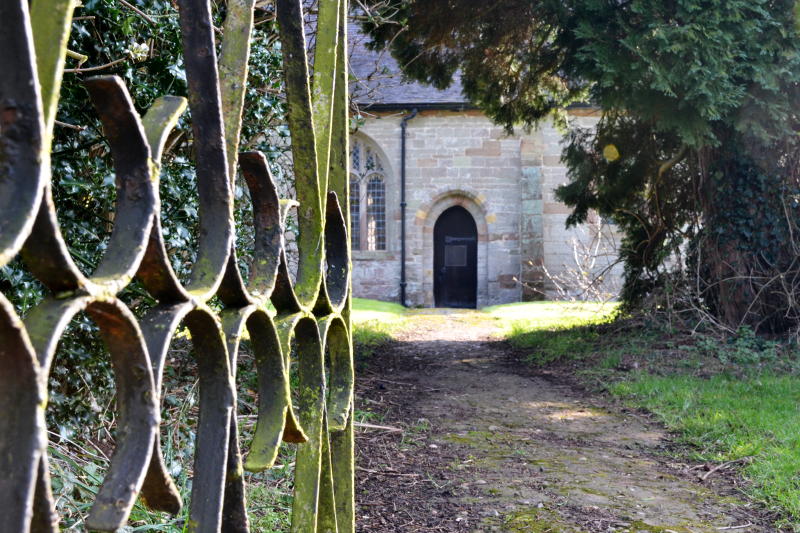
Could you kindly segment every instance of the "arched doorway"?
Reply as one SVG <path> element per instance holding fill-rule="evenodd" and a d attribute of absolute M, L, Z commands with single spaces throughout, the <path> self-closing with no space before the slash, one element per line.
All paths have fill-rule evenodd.
<path fill-rule="evenodd" d="M 440 307 L 475 308 L 477 301 L 477 250 L 478 234 L 475 220 L 467 210 L 460 206 L 454 206 L 444 211 L 436 221 L 434 228 L 434 290 L 435 306 Z"/>

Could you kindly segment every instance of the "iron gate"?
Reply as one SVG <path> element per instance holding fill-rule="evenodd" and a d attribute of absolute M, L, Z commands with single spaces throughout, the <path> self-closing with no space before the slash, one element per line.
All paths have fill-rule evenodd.
<path fill-rule="evenodd" d="M 275 0 L 282 45 L 299 219 L 299 266 L 293 283 L 282 233 L 289 201 L 280 200 L 263 153 L 237 154 L 255 0 L 229 0 L 221 50 L 217 58 L 209 0 L 178 0 L 195 149 L 200 213 L 198 257 L 188 281 L 182 284 L 172 270 L 161 230 L 158 184 L 162 151 L 169 132 L 188 104 L 184 98 L 163 96 L 142 116 L 137 115 L 122 79 L 111 75 L 89 79 L 86 84 L 112 152 L 118 186 L 113 232 L 102 260 L 92 275 L 83 275 L 72 260 L 58 225 L 50 183 L 50 145 L 75 0 L 0 0 L 0 268 L 21 255 L 28 269 L 50 292 L 43 302 L 21 319 L 5 296 L 0 301 L 0 532 L 57 532 L 58 522 L 50 487 L 45 420 L 48 376 L 59 339 L 73 316 L 85 310 L 98 326 L 114 368 L 118 410 L 115 452 L 85 524 L 89 530 L 114 531 L 124 525 L 137 498 L 152 508 L 178 514 L 183 503 L 162 459 L 159 433 L 160 394 L 167 350 L 181 324 L 188 327 L 198 360 L 200 403 L 188 530 L 199 532 L 248 532 L 242 470 L 261 471 L 274 464 L 281 441 L 298 443 L 291 530 L 354 532 L 353 473 L 353 370 L 349 312 L 348 172 L 346 30 L 347 0 L 320 0 L 313 72 L 309 72 L 301 0 Z M 247 458 L 241 457 L 236 413 L 235 370 L 240 339 L 245 328 L 251 337 L 259 379 L 258 420 Z M 237 264 L 231 190 L 237 163 L 250 190 L 254 214 L 255 253 L 248 282 L 241 277 Z M 159 303 L 139 321 L 117 295 L 136 277 Z M 290 357 L 296 357 L 300 390 L 290 391 Z M 219 313 L 208 305 L 216 295 L 223 304 Z M 267 311 L 269 301 L 278 314 Z"/>

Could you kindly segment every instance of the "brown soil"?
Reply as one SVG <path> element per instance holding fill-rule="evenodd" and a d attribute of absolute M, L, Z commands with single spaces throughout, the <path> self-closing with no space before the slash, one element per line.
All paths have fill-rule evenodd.
<path fill-rule="evenodd" d="M 375 355 L 359 376 L 357 409 L 375 414 L 357 429 L 357 522 L 362 532 L 457 532 L 490 531 L 529 532 L 654 532 L 697 533 L 777 531 L 763 511 L 740 494 L 735 476 L 718 471 L 702 482 L 698 476 L 709 471 L 677 463 L 666 431 L 642 415 L 622 409 L 555 378 L 521 374 L 513 369 L 509 346 L 493 337 L 495 322 L 478 312 L 418 311 L 401 339 Z"/>

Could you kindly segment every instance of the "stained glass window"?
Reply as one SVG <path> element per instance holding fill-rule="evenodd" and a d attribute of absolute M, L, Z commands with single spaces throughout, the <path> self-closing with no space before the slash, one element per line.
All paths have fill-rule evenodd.
<path fill-rule="evenodd" d="M 365 166 L 367 171 L 371 171 L 376 170 L 375 155 L 371 149 L 367 149 L 366 156 L 366 164 Z"/>

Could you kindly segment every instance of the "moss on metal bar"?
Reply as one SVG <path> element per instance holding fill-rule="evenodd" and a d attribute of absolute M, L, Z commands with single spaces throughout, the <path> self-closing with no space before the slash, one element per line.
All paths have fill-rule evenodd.
<path fill-rule="evenodd" d="M 33 29 L 38 74 L 42 101 L 43 117 L 45 128 L 43 139 L 48 153 L 52 141 L 52 137 L 67 49 L 67 44 L 70 33 L 73 13 L 77 3 L 76 0 L 34 0 L 31 4 L 31 22 Z"/>
<path fill-rule="evenodd" d="M 332 463 L 330 448 L 330 428 L 328 424 L 327 415 L 323 419 L 323 428 L 322 437 L 320 481 L 317 530 L 320 533 L 338 533 L 337 517 L 335 499 L 335 493 Z"/>
<path fill-rule="evenodd" d="M 337 194 L 348 232 L 350 227 L 349 174 L 349 113 L 347 31 L 348 0 L 342 0 L 338 31 L 340 44 L 337 54 L 336 89 L 333 114 L 329 189 Z M 355 533 L 355 480 L 352 383 L 349 392 L 350 404 L 344 420 L 337 420 L 337 423 L 345 422 L 345 427 L 341 430 L 330 431 L 329 437 L 334 501 L 338 533 Z M 352 311 L 352 298 L 348 297 L 341 311 L 341 316 L 346 327 L 348 340 L 348 363 L 351 370 L 353 364 L 351 315 Z M 351 267 L 347 272 L 348 294 L 351 294 Z M 348 265 L 351 257 L 350 239 L 346 238 Z"/>
<path fill-rule="evenodd" d="M 342 431 L 334 431 L 330 433 L 330 448 L 338 533 L 355 533 L 355 509 L 354 444 L 353 421 L 353 408 L 352 404 L 346 428 Z"/>
<path fill-rule="evenodd" d="M 220 89 L 228 165 L 228 175 L 232 185 L 235 180 L 243 109 L 247 83 L 251 36 L 253 27 L 255 0 L 228 0 L 227 5 L 227 13 L 223 29 L 224 36 L 219 57 Z"/>
<path fill-rule="evenodd" d="M 164 147 L 169 135 L 186 108 L 188 103 L 185 97 L 164 96 L 157 98 L 153 104 L 142 119 L 144 130 L 151 152 L 151 157 L 156 165 L 160 167 Z"/>
<path fill-rule="evenodd" d="M 349 153 L 349 92 L 347 43 L 348 41 L 346 15 L 348 2 L 345 0 L 340 3 L 340 23 L 338 28 L 340 45 L 337 47 L 335 81 L 335 90 L 333 103 L 330 148 L 329 175 L 328 189 L 336 193 L 343 213 L 347 222 L 346 227 L 350 229 L 349 210 L 349 166 L 350 162 Z"/>
<path fill-rule="evenodd" d="M 311 92 L 315 133 L 320 202 L 324 202 L 328 187 L 328 177 L 331 148 L 335 91 L 335 87 L 337 80 L 337 65 L 339 42 L 339 34 L 340 0 L 320 0 L 317 21 L 316 45 L 314 55 L 313 82 Z"/>
<path fill-rule="evenodd" d="M 200 237 L 197 258 L 192 270 L 187 289 L 193 296 L 204 301 L 213 296 L 222 280 L 234 240 L 232 191 L 227 177 L 228 167 L 225 147 L 224 130 L 219 92 L 219 76 L 217 68 L 216 46 L 209 0 L 178 0 L 183 53 L 188 85 L 189 104 L 191 109 L 198 192 L 200 200 Z"/>
<path fill-rule="evenodd" d="M 323 350 L 320 335 L 325 336 L 325 324 L 318 324 L 313 318 L 307 317 L 298 321 L 295 330 L 297 346 L 297 364 L 299 380 L 299 387 L 297 404 L 299 421 L 307 438 L 306 442 L 298 445 L 296 457 L 294 495 L 291 532 L 298 533 L 316 531 L 317 524 L 323 430 L 322 422 L 325 405 L 325 390 Z"/>
<path fill-rule="evenodd" d="M 308 310 L 315 304 L 322 278 L 324 246 L 323 239 L 323 216 L 317 163 L 316 134 L 312 112 L 309 75 L 301 0 L 276 0 L 276 12 L 281 41 L 287 95 L 288 121 L 291 135 L 296 194 L 300 205 L 298 209 L 300 232 L 298 239 L 299 259 L 295 292 L 301 304 Z"/>
<path fill-rule="evenodd" d="M 0 529 L 55 533 L 58 529 L 44 440 L 44 388 L 59 339 L 73 315 L 85 309 L 99 326 L 116 372 L 120 433 L 117 450 L 86 522 L 91 530 L 113 531 L 123 526 L 137 495 L 151 507 L 177 514 L 183 504 L 163 462 L 157 423 L 166 353 L 180 322 L 188 325 L 197 350 L 201 397 L 188 532 L 247 533 L 248 527 L 235 410 L 235 363 L 245 321 L 250 334 L 259 378 L 258 422 L 246 467 L 261 471 L 274 463 L 281 441 L 298 444 L 292 532 L 354 532 L 352 412 L 353 370 L 350 325 L 348 171 L 346 40 L 347 0 L 321 0 L 312 92 L 305 43 L 301 0 L 277 0 L 277 16 L 283 49 L 297 201 L 279 201 L 262 154 L 246 154 L 258 241 L 251 289 L 239 278 L 228 288 L 223 284 L 236 266 L 233 244 L 231 180 L 235 174 L 255 0 L 230 0 L 221 54 L 217 63 L 209 0 L 179 0 L 184 54 L 193 118 L 201 214 L 199 255 L 187 288 L 174 274 L 161 232 L 158 188 L 160 161 L 167 137 L 186 106 L 186 99 L 167 96 L 157 99 L 145 117 L 139 117 L 123 83 L 116 77 L 96 77 L 87 83 L 112 148 L 118 180 L 118 210 L 107 254 L 92 277 L 83 275 L 72 260 L 61 233 L 49 184 L 49 151 L 72 13 L 77 0 L 34 0 L 29 18 L 27 0 L 11 0 L 0 5 L 0 23 L 15 22 L 0 39 L 0 67 L 16 66 L 15 75 L 0 79 L 0 98 L 14 101 L 17 124 L 0 132 L 0 158 L 9 170 L 0 181 L 0 193 L 25 199 L 0 210 L 0 266 L 18 255 L 22 239 L 33 233 L 21 251 L 31 271 L 52 293 L 21 322 L 0 294 L 0 370 L 20 378 L 0 389 L 0 402 L 22 406 L 0 413 L 0 427 L 25 434 L 11 442 L 0 433 L 0 448 L 17 483 L 6 491 L 0 485 L 0 507 L 14 509 L 0 517 Z M 158 304 L 139 321 L 116 294 L 129 284 L 135 271 Z M 291 282 L 282 230 L 288 207 L 298 207 L 300 264 L 296 283 Z M 294 352 L 300 380 L 296 406 L 292 404 L 289 375 Z M 216 314 L 206 303 L 217 294 L 226 309 Z M 275 320 L 263 305 L 270 296 L 279 313 Z M 325 353 L 330 359 L 330 377 L 325 374 Z"/>

